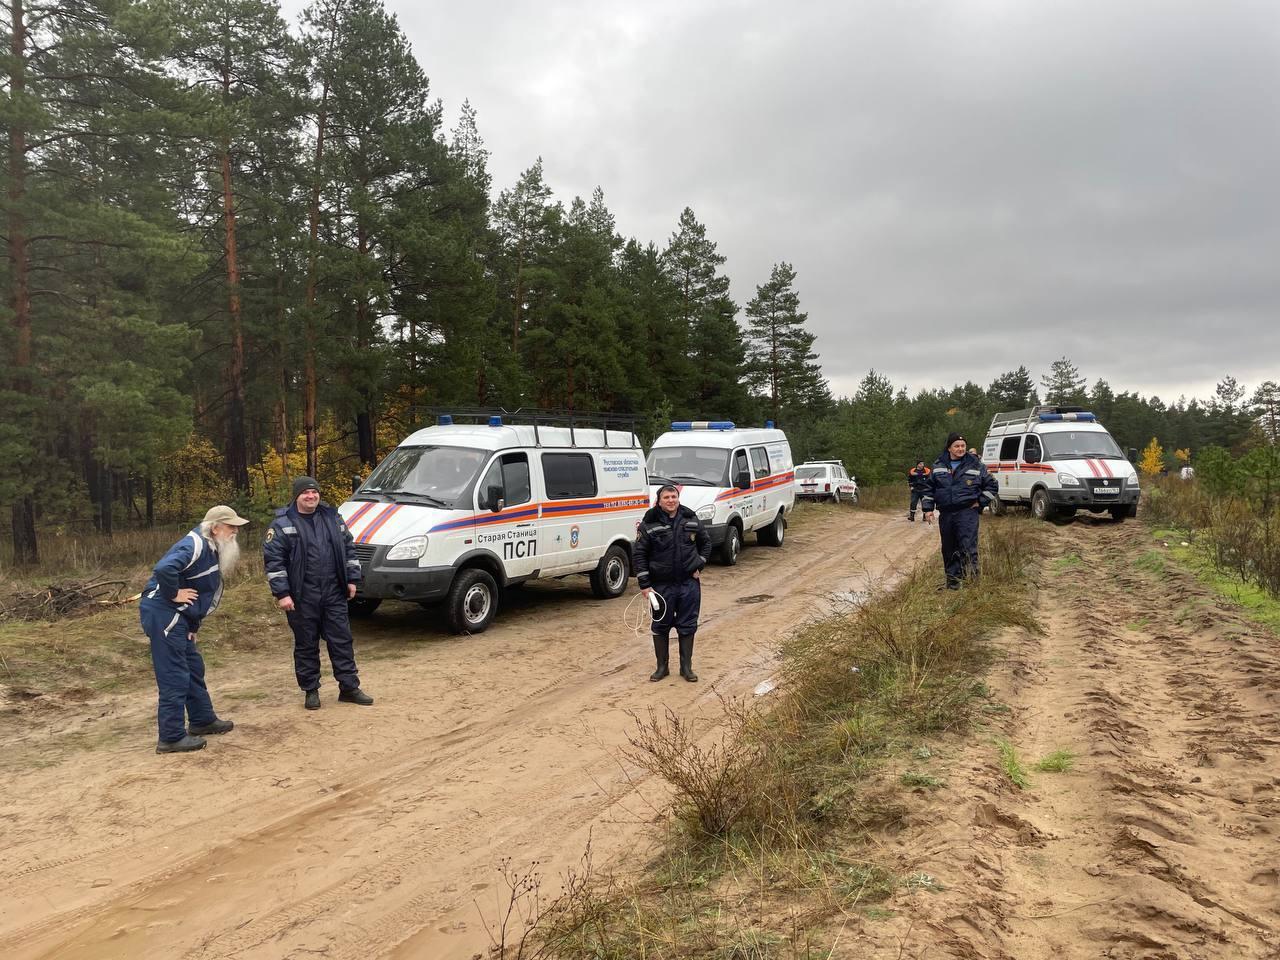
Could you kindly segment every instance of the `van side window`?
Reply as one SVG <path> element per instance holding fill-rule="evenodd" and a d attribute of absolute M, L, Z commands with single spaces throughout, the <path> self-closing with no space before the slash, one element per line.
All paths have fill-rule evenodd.
<path fill-rule="evenodd" d="M 530 473 L 527 454 L 522 453 L 504 454 L 501 461 L 501 468 L 506 502 L 508 506 L 526 503 L 531 499 L 531 488 Z"/>
<path fill-rule="evenodd" d="M 738 475 L 745 472 L 749 473 L 749 466 L 746 451 L 740 449 L 735 452 L 733 462 L 733 466 L 729 480 L 731 484 L 735 481 Z"/>
<path fill-rule="evenodd" d="M 548 499 L 564 499 L 594 496 L 597 492 L 597 487 L 594 467 L 591 455 L 583 453 L 543 453 L 541 459 Z"/>
<path fill-rule="evenodd" d="M 766 476 L 770 473 L 768 457 L 766 451 L 763 447 L 752 447 L 750 451 L 752 463 L 755 470 L 755 474 L 757 478 Z"/>
<path fill-rule="evenodd" d="M 999 454 L 999 460 L 1004 461 L 1017 461 L 1019 447 L 1022 437 L 1017 435 L 1004 438 L 1001 444 Z"/>
<path fill-rule="evenodd" d="M 1041 444 L 1038 437 L 1032 434 L 1026 436 L 1023 452 L 1023 459 L 1025 460 L 1029 454 L 1033 454 L 1037 460 L 1042 460 Z"/>

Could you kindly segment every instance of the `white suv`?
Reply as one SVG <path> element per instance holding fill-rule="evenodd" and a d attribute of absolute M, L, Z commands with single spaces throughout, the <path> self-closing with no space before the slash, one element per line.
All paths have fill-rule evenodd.
<path fill-rule="evenodd" d="M 847 502 L 855 505 L 858 500 L 857 480 L 849 475 L 840 460 L 808 462 L 795 467 L 795 484 L 797 497 L 801 499 L 826 500 L 836 503 Z"/>

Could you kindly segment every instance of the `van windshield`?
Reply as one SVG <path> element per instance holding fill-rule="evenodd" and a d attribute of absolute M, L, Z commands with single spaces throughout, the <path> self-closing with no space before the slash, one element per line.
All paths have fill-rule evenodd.
<path fill-rule="evenodd" d="M 666 480 L 681 484 L 716 486 L 727 486 L 729 451 L 724 449 L 690 447 L 686 448 L 666 447 L 652 450 L 646 463 L 651 480 Z"/>
<path fill-rule="evenodd" d="M 485 451 L 454 447 L 399 447 L 382 461 L 360 488 L 359 494 L 381 494 L 396 499 L 417 498 L 437 505 L 452 507 L 470 485 L 489 455 Z"/>
<path fill-rule="evenodd" d="M 1081 432 L 1070 432 L 1064 431 L 1039 434 L 1044 450 L 1043 460 L 1091 458 L 1114 459 L 1124 459 L 1122 452 L 1110 434 L 1099 431 Z"/>

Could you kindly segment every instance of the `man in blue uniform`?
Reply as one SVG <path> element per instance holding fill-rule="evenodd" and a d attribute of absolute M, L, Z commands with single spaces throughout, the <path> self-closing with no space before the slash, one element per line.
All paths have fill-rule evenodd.
<path fill-rule="evenodd" d="M 169 549 L 154 568 L 153 574 L 143 591 L 139 607 L 142 626 L 150 641 L 150 649 L 159 693 L 157 715 L 159 737 L 156 753 L 190 752 L 206 747 L 205 734 L 224 734 L 234 728 L 233 721 L 217 718 L 206 686 L 204 661 L 196 646 L 196 635 L 204 619 L 218 607 L 223 589 L 223 579 L 238 563 L 237 529 L 248 522 L 226 506 L 215 506 L 207 512 L 203 521 Z"/>
<path fill-rule="evenodd" d="M 963 580 L 978 575 L 978 543 L 979 519 L 983 508 L 993 502 L 998 495 L 998 483 L 975 453 L 967 450 L 967 442 L 961 434 L 953 433 L 948 436 L 946 448 L 933 465 L 922 505 L 926 520 L 936 507 L 939 514 L 939 526 L 947 589 L 959 589 Z"/>
<path fill-rule="evenodd" d="M 293 504 L 278 510 L 264 541 L 264 565 L 269 586 L 281 610 L 285 611 L 294 636 L 294 662 L 296 679 L 305 696 L 304 707 L 310 710 L 320 709 L 320 637 L 325 641 L 332 670 L 339 687 L 339 701 L 371 706 L 374 699 L 361 690 L 354 655 L 354 645 L 347 608 L 361 578 L 361 566 L 355 555 L 353 539 L 336 509 L 322 502 L 317 482 L 309 477 L 298 477 L 292 485 Z"/>
<path fill-rule="evenodd" d="M 655 590 L 661 598 L 652 625 L 653 638 L 657 667 L 650 680 L 656 682 L 668 676 L 670 629 L 675 626 L 678 639 L 681 675 L 687 682 L 698 682 L 692 667 L 692 655 L 700 608 L 700 572 L 707 564 L 711 548 L 710 537 L 701 521 L 693 511 L 679 503 L 679 491 L 675 486 L 665 485 L 658 490 L 657 505 L 648 510 L 641 521 L 633 558 L 638 583 L 648 601 Z"/>

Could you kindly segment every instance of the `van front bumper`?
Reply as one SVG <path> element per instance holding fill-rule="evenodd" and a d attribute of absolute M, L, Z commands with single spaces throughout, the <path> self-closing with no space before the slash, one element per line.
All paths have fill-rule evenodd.
<path fill-rule="evenodd" d="M 364 563 L 362 567 L 363 579 L 357 586 L 357 598 L 396 599 L 413 602 L 428 602 L 442 599 L 447 596 L 456 571 L 453 567 L 433 567 L 423 568 L 407 565 L 379 565 Z"/>
<path fill-rule="evenodd" d="M 1086 488 L 1067 488 L 1047 490 L 1050 502 L 1055 507 L 1099 511 L 1121 506 L 1128 508 L 1130 516 L 1136 516 L 1140 491 L 1137 487 L 1121 489 L 1116 496 L 1098 496 Z"/>

